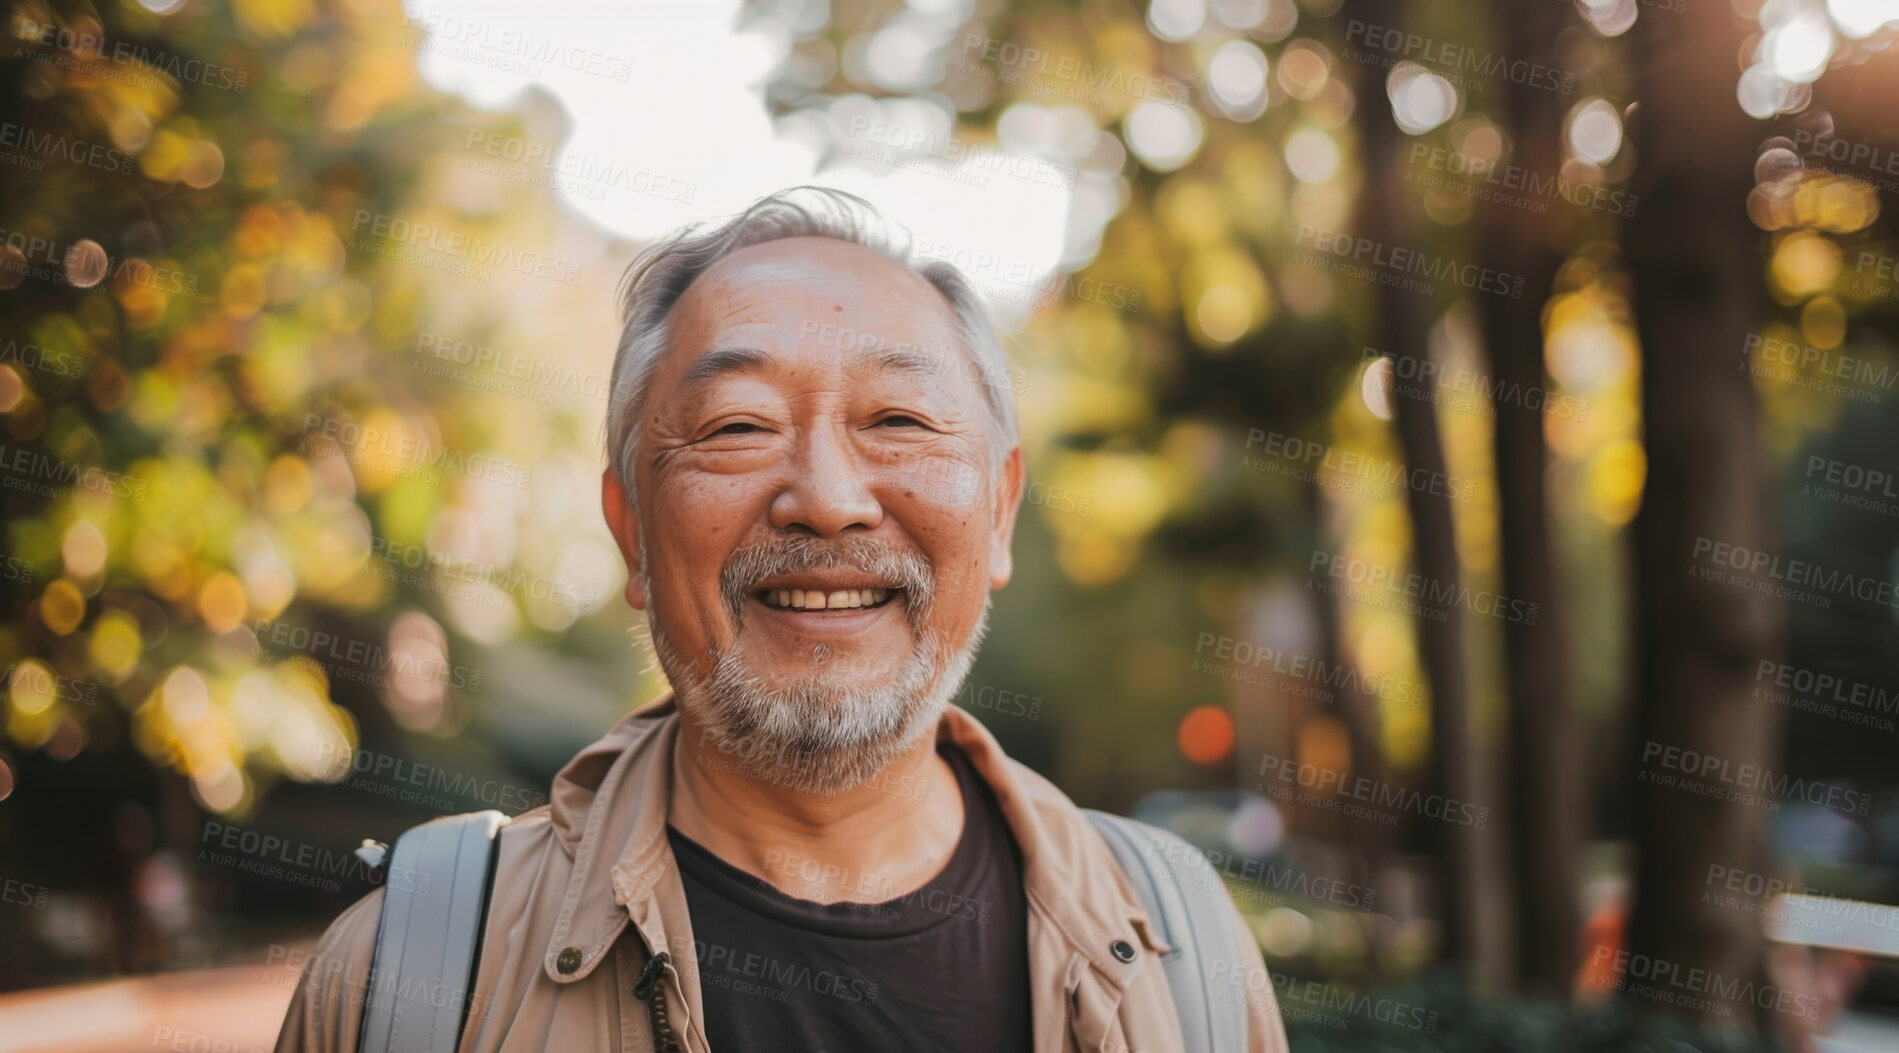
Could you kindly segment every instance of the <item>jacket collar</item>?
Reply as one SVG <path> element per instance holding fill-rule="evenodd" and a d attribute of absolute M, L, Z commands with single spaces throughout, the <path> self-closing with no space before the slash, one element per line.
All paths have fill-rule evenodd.
<path fill-rule="evenodd" d="M 959 746 L 994 792 L 1022 852 L 1025 893 L 1032 911 L 1039 910 L 1079 955 L 1118 987 L 1124 988 L 1143 968 L 1140 959 L 1124 964 L 1109 949 L 1117 940 L 1133 940 L 1153 952 L 1172 950 L 1152 935 L 1153 926 L 1130 892 L 1124 877 L 1098 834 L 1076 806 L 1053 784 L 1007 756 L 988 729 L 968 713 L 952 705 L 945 713 L 937 734 Z"/>
<path fill-rule="evenodd" d="M 543 964 L 548 979 L 564 984 L 589 976 L 630 921 L 655 951 L 690 937 L 684 893 L 666 834 L 673 752 L 680 724 L 671 692 L 623 717 L 603 738 L 583 750 L 556 775 L 550 795 L 550 819 L 557 838 L 573 864 Z M 1022 852 L 1024 890 L 1032 914 L 1041 914 L 1080 957 L 1117 987 L 1126 987 L 1143 965 L 1118 961 L 1109 949 L 1116 940 L 1135 939 L 1154 952 L 1168 949 L 1149 935 L 1150 925 L 1104 845 L 1080 811 L 1050 783 L 1005 755 L 996 740 L 975 718 L 952 705 L 940 720 L 937 735 L 961 748 L 994 793 Z M 563 973 L 558 964 L 563 951 L 579 950 L 579 967 Z M 673 954 L 682 970 L 695 972 L 682 954 Z M 696 1003 L 697 983 L 685 985 Z"/>

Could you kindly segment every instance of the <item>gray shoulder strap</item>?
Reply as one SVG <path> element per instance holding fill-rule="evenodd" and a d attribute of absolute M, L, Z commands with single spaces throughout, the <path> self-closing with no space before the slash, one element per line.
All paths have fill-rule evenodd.
<path fill-rule="evenodd" d="M 385 870 L 383 906 L 358 1044 L 362 1053 L 455 1053 L 467 1013 L 466 994 L 472 983 L 493 871 L 497 832 L 509 819 L 497 810 L 440 817 L 412 828 L 398 838 Z"/>
<path fill-rule="evenodd" d="M 1188 1053 L 1221 1053 L 1246 1049 L 1247 1012 L 1245 999 L 1221 997 L 1214 989 L 1214 977 L 1234 975 L 1246 958 L 1242 941 L 1252 936 L 1235 926 L 1226 888 L 1201 852 L 1178 836 L 1154 826 L 1096 810 L 1082 810 L 1107 843 L 1157 931 L 1155 935 L 1175 949 L 1160 958 L 1173 997 Z"/>

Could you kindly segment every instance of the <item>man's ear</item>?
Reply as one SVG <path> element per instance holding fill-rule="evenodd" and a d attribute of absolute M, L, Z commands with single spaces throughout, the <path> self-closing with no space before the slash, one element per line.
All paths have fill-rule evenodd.
<path fill-rule="evenodd" d="M 604 515 L 629 571 L 625 592 L 627 601 L 635 610 L 645 610 L 646 582 L 640 555 L 640 542 L 638 517 L 615 472 L 610 466 L 603 470 L 601 498 Z"/>
<path fill-rule="evenodd" d="M 989 557 L 990 587 L 997 590 L 1006 585 L 1012 576 L 1012 540 L 1016 519 L 1023 494 L 1024 478 L 1022 452 L 1019 445 L 1011 450 L 997 475 L 994 493 L 995 518 L 992 527 L 992 539 Z"/>

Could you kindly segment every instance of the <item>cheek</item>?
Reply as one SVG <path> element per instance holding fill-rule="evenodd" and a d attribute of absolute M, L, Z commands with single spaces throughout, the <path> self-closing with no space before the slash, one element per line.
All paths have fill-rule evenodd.
<path fill-rule="evenodd" d="M 661 528 L 670 532 L 678 544 L 688 547 L 706 545 L 707 539 L 727 534 L 743 534 L 752 521 L 763 515 L 769 504 L 767 489 L 748 477 L 693 471 L 669 478 L 653 488 L 653 504 L 661 520 Z"/>
<path fill-rule="evenodd" d="M 872 467 L 880 490 L 901 495 L 901 502 L 927 511 L 933 521 L 955 521 L 980 512 L 984 499 L 984 479 L 979 467 L 960 457 L 940 452 L 931 454 L 908 451 L 899 451 L 885 456 Z"/>
<path fill-rule="evenodd" d="M 652 488 L 655 538 L 649 542 L 649 554 L 654 564 L 648 571 L 656 592 L 682 596 L 703 589 L 716 596 L 722 563 L 747 533 L 764 503 L 743 486 L 717 478 L 684 480 Z"/>
<path fill-rule="evenodd" d="M 975 495 L 970 500 L 943 500 L 940 494 L 931 494 L 926 488 L 908 487 L 898 491 L 893 499 L 902 501 L 897 517 L 924 556 L 929 559 L 935 571 L 937 595 L 933 618 L 940 623 L 974 621 L 986 589 L 991 515 L 979 483 L 969 489 Z"/>

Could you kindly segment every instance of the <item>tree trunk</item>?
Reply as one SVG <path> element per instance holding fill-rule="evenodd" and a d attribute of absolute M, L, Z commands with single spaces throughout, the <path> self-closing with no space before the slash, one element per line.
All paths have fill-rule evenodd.
<path fill-rule="evenodd" d="M 1757 324 L 1763 299 L 1758 235 L 1745 210 L 1756 147 L 1768 132 L 1738 109 L 1736 62 L 1746 30 L 1725 4 L 1691 4 L 1682 12 L 1643 11 L 1634 28 L 1640 105 L 1634 124 L 1640 216 L 1629 224 L 1627 241 L 1642 354 L 1642 406 L 1648 466 L 1643 505 L 1634 525 L 1638 654 L 1636 884 L 1628 947 L 1685 977 L 1697 968 L 1728 984 L 1743 984 L 1761 977 L 1763 944 L 1757 916 L 1700 902 L 1710 864 L 1764 870 L 1766 811 L 1655 782 L 1655 776 L 1683 776 L 1655 755 L 1670 747 L 1696 751 L 1731 766 L 1774 766 L 1778 720 L 1774 707 L 1753 697 L 1756 663 L 1782 650 L 1786 616 L 1783 600 L 1696 574 L 1712 568 L 1695 550 L 1719 542 L 1772 553 L 1754 389 L 1740 366 L 1744 338 Z M 1743 1019 L 1758 1011 L 1744 999 L 1728 1003 L 1710 993 L 1708 1003 Z"/>
<path fill-rule="evenodd" d="M 1581 754 L 1569 692 L 1569 654 L 1546 497 L 1543 400 L 1530 403 L 1521 393 L 1546 389 L 1541 314 L 1564 256 L 1550 242 L 1569 223 L 1550 223 L 1495 201 L 1478 206 L 1487 266 L 1526 278 L 1521 298 L 1480 296 L 1485 350 L 1495 388 L 1494 453 L 1501 542 L 1501 583 L 1504 594 L 1537 605 L 1535 620 L 1506 620 L 1503 629 L 1508 717 L 1509 855 L 1514 894 L 1515 972 L 1522 989 L 1542 996 L 1566 996 L 1575 972 L 1580 915 L 1579 882 L 1585 813 Z M 1514 150 L 1509 162 L 1547 179 L 1559 172 L 1564 96 L 1522 82 L 1501 83 Z M 1556 69 L 1551 46 L 1565 20 L 1565 9 L 1552 3 L 1513 11 L 1502 23 L 1502 54 Z"/>
<path fill-rule="evenodd" d="M 1431 487 L 1407 486 L 1405 495 L 1412 526 L 1412 567 L 1438 595 L 1451 595 L 1450 602 L 1432 602 L 1429 595 L 1420 598 L 1421 616 L 1416 619 L 1420 660 L 1431 694 L 1431 779 L 1434 791 L 1459 802 L 1477 802 L 1475 773 L 1469 739 L 1468 696 L 1461 611 L 1454 598 L 1460 575 L 1449 497 Z M 1359 232 L 1388 246 L 1411 248 L 1419 244 L 1406 212 L 1400 175 L 1402 139 L 1389 110 L 1381 71 L 1371 70 L 1360 84 L 1357 117 L 1365 159 L 1366 184 L 1359 204 Z M 1470 977 L 1487 978 L 1492 971 L 1482 960 L 1480 830 L 1453 822 L 1420 819 L 1431 824 L 1437 859 L 1437 900 L 1444 933 L 1443 958 Z M 1398 359 L 1427 360 L 1427 331 L 1439 313 L 1431 296 L 1381 283 L 1377 295 L 1381 348 Z M 1394 384 L 1390 401 L 1407 470 L 1448 475 L 1434 407 L 1430 401 L 1400 396 Z M 1392 0 L 1358 0 L 1346 6 L 1351 15 L 1374 25 L 1403 25 L 1403 5 Z"/>
<path fill-rule="evenodd" d="M 1350 737 L 1352 774 L 1385 782 L 1391 777 L 1383 758 L 1381 699 L 1364 690 L 1355 678 L 1340 677 L 1331 702 L 1336 716 L 1346 725 Z M 1394 848 L 1394 828 L 1378 822 L 1339 816 L 1339 843 L 1357 851 L 1355 882 L 1367 886 L 1374 884 Z M 1317 634 L 1316 656 L 1328 673 L 1352 663 L 1344 643 L 1340 599 L 1326 589 L 1309 591 Z M 1309 520 L 1314 524 L 1313 547 L 1336 546 L 1337 539 L 1328 537 L 1326 508 L 1321 486 L 1315 481 L 1306 487 Z"/>

